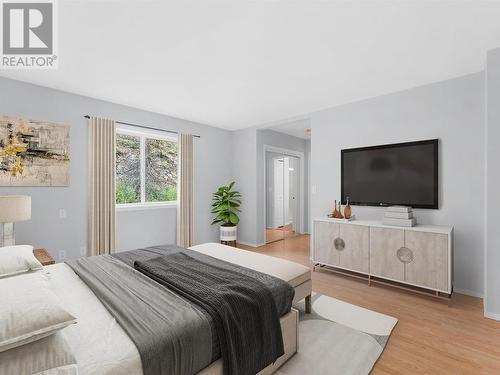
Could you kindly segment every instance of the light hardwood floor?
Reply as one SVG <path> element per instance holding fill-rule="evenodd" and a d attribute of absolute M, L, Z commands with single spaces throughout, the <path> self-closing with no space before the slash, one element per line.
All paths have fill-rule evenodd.
<path fill-rule="evenodd" d="M 363 281 L 333 274 L 327 271 L 317 271 L 313 273 L 313 290 L 347 302 L 398 318 L 398 322 L 384 352 L 373 369 L 372 374 L 430 374 L 434 375 L 477 374 L 500 374 L 500 322 L 483 318 L 483 303 L 481 299 L 455 293 L 450 308 L 445 302 L 399 290 L 382 286 L 369 286 Z M 309 265 L 309 236 L 304 235 L 276 242 L 257 248 L 251 248 L 241 245 L 239 247 Z"/>
<path fill-rule="evenodd" d="M 277 228 L 266 228 L 266 244 L 284 239 L 285 238 L 293 237 L 299 235 L 297 234 L 296 234 L 291 223 L 284 226 Z"/>

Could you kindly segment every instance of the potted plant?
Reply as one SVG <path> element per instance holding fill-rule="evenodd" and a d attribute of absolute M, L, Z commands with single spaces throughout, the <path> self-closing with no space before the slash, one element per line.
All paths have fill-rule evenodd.
<path fill-rule="evenodd" d="M 232 190 L 235 183 L 234 181 L 228 185 L 219 187 L 217 191 L 213 193 L 212 213 L 217 214 L 211 224 L 222 223 L 220 230 L 220 240 L 226 242 L 236 242 L 237 236 L 237 225 L 239 222 L 238 212 L 242 212 L 239 208 L 241 204 L 241 195 L 239 191 Z"/>

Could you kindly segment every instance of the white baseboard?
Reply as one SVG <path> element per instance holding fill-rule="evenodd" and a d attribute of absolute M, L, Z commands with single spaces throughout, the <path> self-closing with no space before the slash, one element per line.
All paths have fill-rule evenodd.
<path fill-rule="evenodd" d="M 243 241 L 237 240 L 237 243 L 248 246 L 253 247 L 260 247 L 265 245 L 265 243 L 257 244 Z"/>
<path fill-rule="evenodd" d="M 484 297 L 483 293 L 475 291 L 467 290 L 468 289 L 455 288 L 454 286 L 453 291 L 455 293 L 463 294 L 475 297 L 482 298 Z"/>
<path fill-rule="evenodd" d="M 485 311 L 484 313 L 484 317 L 495 320 L 500 321 L 500 314 L 496 313 L 489 312 Z"/>

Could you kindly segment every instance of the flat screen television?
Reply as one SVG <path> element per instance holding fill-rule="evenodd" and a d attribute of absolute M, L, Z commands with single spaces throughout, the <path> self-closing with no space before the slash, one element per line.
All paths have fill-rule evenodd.
<path fill-rule="evenodd" d="M 438 139 L 367 147 L 341 150 L 341 193 L 342 203 L 345 204 L 348 196 L 350 204 L 356 205 L 377 206 L 402 205 L 418 208 L 438 209 Z"/>

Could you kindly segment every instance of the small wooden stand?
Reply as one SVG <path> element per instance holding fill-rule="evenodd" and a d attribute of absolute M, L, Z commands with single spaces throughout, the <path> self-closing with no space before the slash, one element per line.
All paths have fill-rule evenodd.
<path fill-rule="evenodd" d="M 51 255 L 50 256 L 49 252 L 44 248 L 33 249 L 33 253 L 36 259 L 44 266 L 55 264 L 55 262 Z"/>

